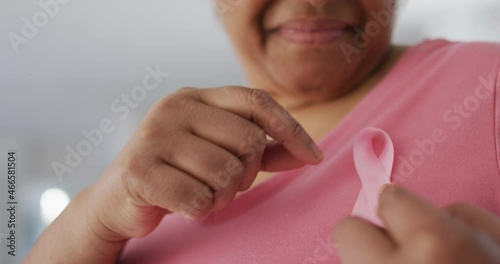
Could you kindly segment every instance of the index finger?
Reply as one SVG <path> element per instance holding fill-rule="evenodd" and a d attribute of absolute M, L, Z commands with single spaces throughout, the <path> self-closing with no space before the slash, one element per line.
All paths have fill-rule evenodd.
<path fill-rule="evenodd" d="M 291 115 L 266 92 L 262 90 L 240 87 L 227 87 L 223 88 L 212 88 L 199 90 L 198 94 L 199 98 L 202 102 L 234 113 L 256 124 L 260 127 L 270 136 L 279 143 L 283 145 L 295 158 L 310 164 L 318 164 L 323 158 L 322 152 L 303 128 Z"/>
<path fill-rule="evenodd" d="M 386 185 L 380 193 L 378 213 L 381 219 L 386 226 L 388 232 L 398 244 L 404 244 L 410 242 L 421 234 L 425 234 L 431 232 L 443 232 L 450 228 L 449 223 L 450 219 L 444 211 L 436 207 L 414 194 L 402 188 L 395 185 Z"/>

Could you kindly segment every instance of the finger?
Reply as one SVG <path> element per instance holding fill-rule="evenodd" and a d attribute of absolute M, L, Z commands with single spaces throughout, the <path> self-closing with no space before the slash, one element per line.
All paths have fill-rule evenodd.
<path fill-rule="evenodd" d="M 220 146 L 237 155 L 242 155 L 247 146 L 253 148 L 257 151 L 263 152 L 268 140 L 267 140 L 265 131 L 260 127 L 246 119 L 234 113 L 201 103 L 195 102 L 196 106 L 192 107 L 197 110 L 189 113 L 187 118 L 190 127 L 193 133 L 198 136 L 208 140 Z"/>
<path fill-rule="evenodd" d="M 198 91 L 199 100 L 205 103 L 237 114 L 253 122 L 263 129 L 274 139 L 279 142 L 295 157 L 300 160 L 310 164 L 317 164 L 321 162 L 323 156 L 321 151 L 302 127 L 294 118 L 267 93 L 261 90 L 239 87 L 226 87 L 228 88 L 206 89 Z M 227 98 L 225 101 L 220 98 Z"/>
<path fill-rule="evenodd" d="M 245 166 L 241 160 L 226 150 L 208 141 L 187 133 L 180 133 L 176 136 L 171 134 L 169 141 L 162 146 L 156 146 L 158 156 L 162 157 L 164 161 L 189 175 L 210 186 L 215 193 L 213 210 L 218 210 L 226 207 L 235 197 L 244 176 Z"/>
<path fill-rule="evenodd" d="M 379 199 L 379 203 L 378 214 L 385 225 L 388 232 L 398 244 L 403 244 L 411 242 L 413 238 L 417 237 L 419 234 L 426 233 L 431 230 L 434 231 L 444 232 L 450 228 L 447 224 L 449 219 L 444 211 L 432 205 L 428 202 L 422 199 L 416 195 L 402 188 L 395 185 L 386 185 L 381 192 Z"/>
<path fill-rule="evenodd" d="M 150 205 L 157 206 L 172 212 L 180 213 L 193 218 L 200 218 L 206 215 L 212 210 L 213 206 L 214 195 L 210 187 L 187 174 L 175 168 L 162 163 L 158 163 L 147 170 L 140 168 L 133 169 L 126 177 L 127 185 L 132 196 L 146 205 Z M 132 172 L 137 171 L 137 173 Z M 147 171 L 147 173 L 142 172 Z"/>
<path fill-rule="evenodd" d="M 302 167 L 306 164 L 299 160 L 294 157 L 280 144 L 273 141 L 268 143 L 264 152 L 260 166 L 260 171 L 274 172 L 278 172 L 295 169 Z M 256 178 L 257 174 L 248 175 L 247 173 L 244 178 L 242 184 L 240 187 L 240 191 L 248 190 L 251 186 Z"/>
<path fill-rule="evenodd" d="M 273 171 L 273 172 L 294 169 L 303 166 L 305 163 L 292 156 L 282 145 L 275 142 L 269 143 L 263 128 L 236 114 L 225 110 L 204 104 L 200 102 L 199 105 L 193 106 L 198 111 L 188 114 L 189 125 L 194 134 L 214 143 L 228 150 L 241 159 L 245 165 L 245 172 L 239 190 L 243 191 L 250 188 L 257 175 L 260 170 Z M 265 159 L 262 157 L 265 153 Z"/>
<path fill-rule="evenodd" d="M 337 252 L 343 263 L 347 264 L 356 263 L 387 263 L 396 254 L 397 248 L 395 244 L 389 236 L 384 231 L 372 224 L 360 218 L 354 217 L 350 217 L 341 221 L 337 226 L 335 230 L 333 240 L 337 248 Z"/>
<path fill-rule="evenodd" d="M 468 225 L 482 231 L 487 234 L 500 246 L 500 218 L 494 214 L 484 209 L 465 204 L 456 204 L 446 208 L 452 217 L 456 218 L 464 222 Z"/>
<path fill-rule="evenodd" d="M 191 125 L 194 133 L 199 136 L 212 142 L 230 151 L 241 159 L 245 165 L 245 171 L 241 185 L 239 190 L 243 191 L 250 188 L 259 171 L 277 172 L 299 168 L 305 165 L 305 162 L 301 161 L 295 157 L 281 144 L 275 141 L 269 141 L 264 130 L 255 124 L 233 113 L 204 105 L 197 108 L 203 109 L 202 114 L 193 115 Z"/>
<path fill-rule="evenodd" d="M 265 150 L 267 142 L 266 134 L 262 128 L 234 113 L 201 103 L 195 103 L 197 111 L 188 114 L 188 122 L 192 131 L 195 135 L 214 143 L 230 152 L 241 160 L 244 164 L 245 170 L 239 190 L 243 191 L 249 188 L 261 168 L 262 155 Z"/>
<path fill-rule="evenodd" d="M 296 169 L 304 166 L 305 163 L 297 159 L 293 156 L 280 144 L 274 141 L 267 144 L 266 149 L 262 158 L 261 169 L 263 171 L 272 172 L 276 172 Z"/>

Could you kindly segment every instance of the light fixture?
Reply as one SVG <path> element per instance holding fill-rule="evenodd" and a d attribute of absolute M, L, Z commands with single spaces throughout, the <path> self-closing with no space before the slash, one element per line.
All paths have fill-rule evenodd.
<path fill-rule="evenodd" d="M 65 191 L 58 188 L 53 188 L 45 191 L 42 195 L 40 201 L 41 213 L 41 217 L 44 223 L 48 225 L 53 222 L 69 203 L 70 199 L 68 195 Z"/>

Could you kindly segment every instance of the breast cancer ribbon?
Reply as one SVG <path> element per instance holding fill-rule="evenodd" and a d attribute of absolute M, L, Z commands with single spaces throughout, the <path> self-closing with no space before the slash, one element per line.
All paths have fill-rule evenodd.
<path fill-rule="evenodd" d="M 376 128 L 365 128 L 357 134 L 354 144 L 353 151 L 354 161 L 357 172 L 362 184 L 362 187 L 352 211 L 352 215 L 361 217 L 379 226 L 383 226 L 382 222 L 377 215 L 378 201 L 378 196 L 380 188 L 384 185 L 390 183 L 393 164 L 394 162 L 394 148 L 392 140 L 387 133 L 380 129 Z M 374 139 L 382 140 L 383 149 L 378 156 L 375 150 Z"/>

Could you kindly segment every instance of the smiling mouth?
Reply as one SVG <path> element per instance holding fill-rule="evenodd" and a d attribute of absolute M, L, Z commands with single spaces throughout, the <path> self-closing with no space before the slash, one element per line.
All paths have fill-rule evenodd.
<path fill-rule="evenodd" d="M 348 31 L 352 29 L 352 25 L 338 20 L 330 19 L 297 19 L 285 23 L 271 31 L 271 33 L 293 43 L 304 44 L 328 44 L 340 40 Z"/>

